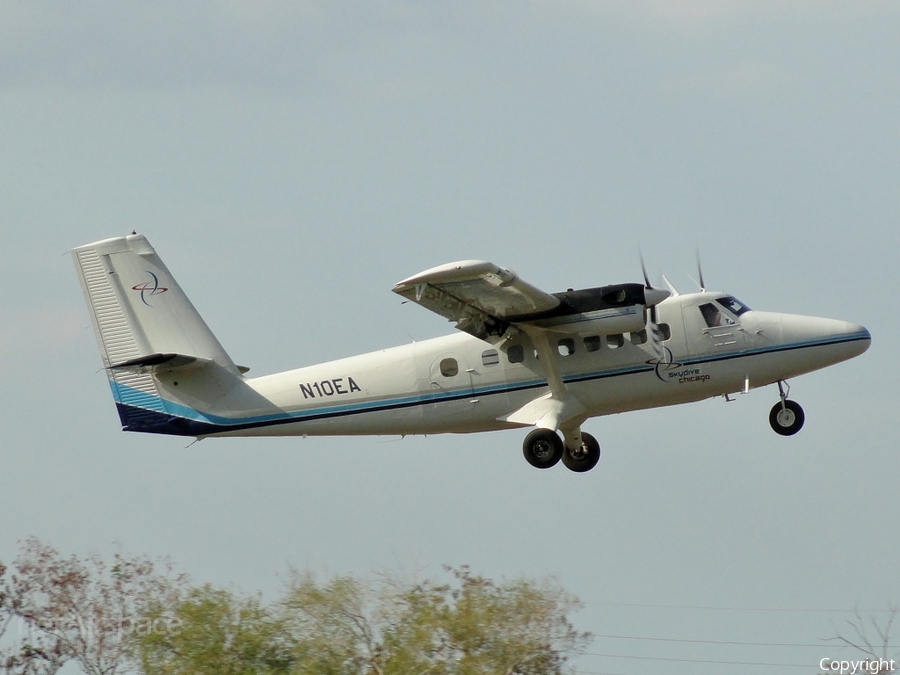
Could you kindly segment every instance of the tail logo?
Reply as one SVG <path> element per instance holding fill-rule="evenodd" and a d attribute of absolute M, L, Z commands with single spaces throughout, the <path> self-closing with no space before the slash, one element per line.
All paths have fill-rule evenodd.
<path fill-rule="evenodd" d="M 169 290 L 168 288 L 160 286 L 157 275 L 148 270 L 147 272 L 153 280 L 133 286 L 132 290 L 141 292 L 141 301 L 148 307 L 153 306 L 148 302 L 147 297 L 161 294 Z"/>

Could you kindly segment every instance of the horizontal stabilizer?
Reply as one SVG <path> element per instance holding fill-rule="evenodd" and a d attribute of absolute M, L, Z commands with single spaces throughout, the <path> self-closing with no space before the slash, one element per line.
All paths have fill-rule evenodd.
<path fill-rule="evenodd" d="M 125 370 L 158 369 L 173 370 L 188 367 L 201 367 L 210 363 L 211 359 L 204 359 L 197 357 L 173 353 L 154 353 L 146 356 L 142 356 L 119 363 L 110 365 L 111 369 Z"/>

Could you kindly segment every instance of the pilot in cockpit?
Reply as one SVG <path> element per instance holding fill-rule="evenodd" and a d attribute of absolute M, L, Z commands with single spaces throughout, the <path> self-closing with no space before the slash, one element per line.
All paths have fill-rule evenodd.
<path fill-rule="evenodd" d="M 700 306 L 699 308 L 708 327 L 711 328 L 718 327 L 722 325 L 730 325 L 734 323 L 729 317 L 725 316 L 717 306 L 713 303 L 707 303 Z"/>

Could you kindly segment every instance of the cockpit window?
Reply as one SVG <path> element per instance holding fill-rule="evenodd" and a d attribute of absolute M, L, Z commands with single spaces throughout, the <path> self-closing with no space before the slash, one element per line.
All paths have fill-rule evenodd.
<path fill-rule="evenodd" d="M 717 299 L 715 303 L 711 302 L 700 305 L 699 309 L 708 328 L 723 326 L 735 325 L 737 322 L 736 318 L 749 311 L 751 309 L 732 296 L 725 296 Z M 728 312 L 722 312 L 723 307 Z"/>
<path fill-rule="evenodd" d="M 751 311 L 749 307 L 732 296 L 726 296 L 717 299 L 717 302 L 726 308 L 736 316 L 740 316 L 746 312 Z"/>
<path fill-rule="evenodd" d="M 727 314 L 722 312 L 720 308 L 714 303 L 706 303 L 698 307 L 708 328 L 732 325 L 736 323 L 735 319 Z"/>

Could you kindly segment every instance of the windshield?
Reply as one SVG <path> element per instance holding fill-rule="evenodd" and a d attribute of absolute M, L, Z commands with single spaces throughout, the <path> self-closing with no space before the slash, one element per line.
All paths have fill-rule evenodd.
<path fill-rule="evenodd" d="M 717 299 L 717 302 L 727 309 L 736 316 L 739 316 L 751 310 L 749 307 L 732 296 L 726 296 Z"/>
<path fill-rule="evenodd" d="M 704 303 L 698 307 L 708 328 L 714 328 L 722 326 L 732 326 L 738 323 L 737 317 L 751 310 L 745 305 L 732 296 L 724 296 L 713 302 Z M 721 311 L 724 307 L 725 312 Z"/>

